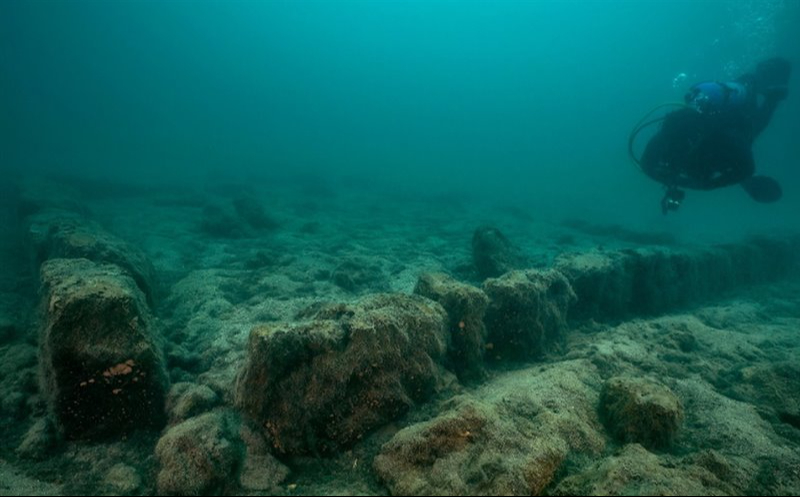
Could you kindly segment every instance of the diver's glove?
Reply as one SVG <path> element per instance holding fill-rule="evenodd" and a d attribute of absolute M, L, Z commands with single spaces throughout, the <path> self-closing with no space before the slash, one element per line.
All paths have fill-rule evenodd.
<path fill-rule="evenodd" d="M 782 190 L 780 185 L 775 179 L 761 175 L 754 175 L 739 183 L 752 199 L 760 203 L 774 203 L 781 199 L 782 195 Z"/>
<path fill-rule="evenodd" d="M 662 214 L 666 215 L 671 211 L 677 211 L 685 197 L 685 192 L 675 187 L 667 187 L 665 194 L 661 201 Z"/>

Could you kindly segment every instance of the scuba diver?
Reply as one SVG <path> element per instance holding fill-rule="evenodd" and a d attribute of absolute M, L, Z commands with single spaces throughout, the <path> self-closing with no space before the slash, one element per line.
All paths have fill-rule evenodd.
<path fill-rule="evenodd" d="M 777 181 L 766 176 L 756 175 L 751 147 L 755 139 L 767 126 L 778 104 L 787 97 L 791 65 L 786 59 L 772 58 L 759 63 L 755 72 L 746 74 L 730 82 L 703 81 L 690 88 L 684 99 L 685 104 L 667 104 L 657 107 L 638 123 L 629 137 L 629 151 L 633 159 L 645 174 L 663 184 L 666 191 L 661 203 L 663 214 L 677 210 L 685 196 L 685 189 L 709 190 L 739 184 L 757 202 L 770 203 L 781 199 L 782 191 Z M 633 152 L 634 141 L 639 132 L 651 125 L 661 122 L 661 127 L 648 143 L 641 158 L 637 159 Z M 646 121 L 655 111 L 669 105 L 677 105 L 681 108 L 658 118 Z"/>

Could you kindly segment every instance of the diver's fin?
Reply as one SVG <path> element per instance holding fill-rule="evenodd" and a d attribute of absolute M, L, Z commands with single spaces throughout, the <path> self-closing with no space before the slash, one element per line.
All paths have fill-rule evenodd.
<path fill-rule="evenodd" d="M 761 203 L 772 203 L 778 201 L 782 196 L 782 190 L 778 182 L 774 179 L 764 176 L 753 176 L 739 183 L 754 201 Z"/>
<path fill-rule="evenodd" d="M 759 63 L 756 70 L 756 78 L 761 89 L 767 89 L 773 87 L 786 87 L 789 82 L 791 71 L 791 64 L 787 59 L 777 57 L 765 60 Z"/>

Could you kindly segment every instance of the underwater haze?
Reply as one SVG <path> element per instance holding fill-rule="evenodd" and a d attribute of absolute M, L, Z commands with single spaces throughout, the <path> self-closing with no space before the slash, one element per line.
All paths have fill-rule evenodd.
<path fill-rule="evenodd" d="M 800 14 L 797 2 L 772 0 L 730 2 L 538 1 L 487 2 L 423 1 L 108 2 L 86 1 L 2 3 L 2 31 L 3 167 L 24 171 L 41 170 L 122 181 L 147 182 L 187 182 L 217 174 L 256 178 L 293 177 L 366 189 L 449 194 L 517 202 L 549 216 L 587 216 L 636 225 L 664 225 L 676 231 L 712 225 L 724 235 L 729 228 L 736 234 L 765 225 L 796 227 L 794 213 L 800 204 L 800 151 L 794 135 L 799 119 L 798 77 L 793 78 L 790 96 L 756 146 L 757 171 L 780 179 L 786 195 L 780 205 L 756 206 L 736 188 L 707 193 L 690 193 L 685 211 L 674 219 L 663 219 L 658 208 L 662 187 L 641 175 L 626 155 L 627 136 L 636 121 L 656 104 L 678 100 L 693 82 L 737 77 L 763 58 L 780 55 L 797 62 Z M 673 79 L 683 72 L 688 79 L 673 87 Z"/>

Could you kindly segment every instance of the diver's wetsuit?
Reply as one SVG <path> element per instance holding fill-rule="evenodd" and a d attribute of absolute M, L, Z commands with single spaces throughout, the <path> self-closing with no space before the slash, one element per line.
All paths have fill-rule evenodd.
<path fill-rule="evenodd" d="M 717 122 L 723 117 L 704 115 L 688 108 L 673 112 L 666 117 L 660 130 L 649 142 L 641 160 L 642 167 L 645 173 L 668 187 L 674 187 L 707 190 L 739 183 L 753 174 L 755 168 L 750 146 L 753 140 L 752 134 L 747 132 L 746 121 L 738 118 L 730 118 L 731 124 Z"/>
<path fill-rule="evenodd" d="M 709 190 L 741 183 L 754 175 L 755 167 L 751 149 L 754 140 L 767 126 L 779 102 L 785 98 L 789 71 L 788 62 L 783 59 L 771 59 L 760 64 L 758 72 L 745 75 L 730 83 L 707 82 L 695 85 L 686 96 L 687 107 L 671 113 L 665 117 L 661 128 L 648 144 L 641 160 L 642 169 L 650 177 L 662 183 L 669 189 L 683 188 Z M 778 65 L 779 76 L 772 75 L 773 65 Z M 769 79 L 781 81 L 773 83 Z"/>

